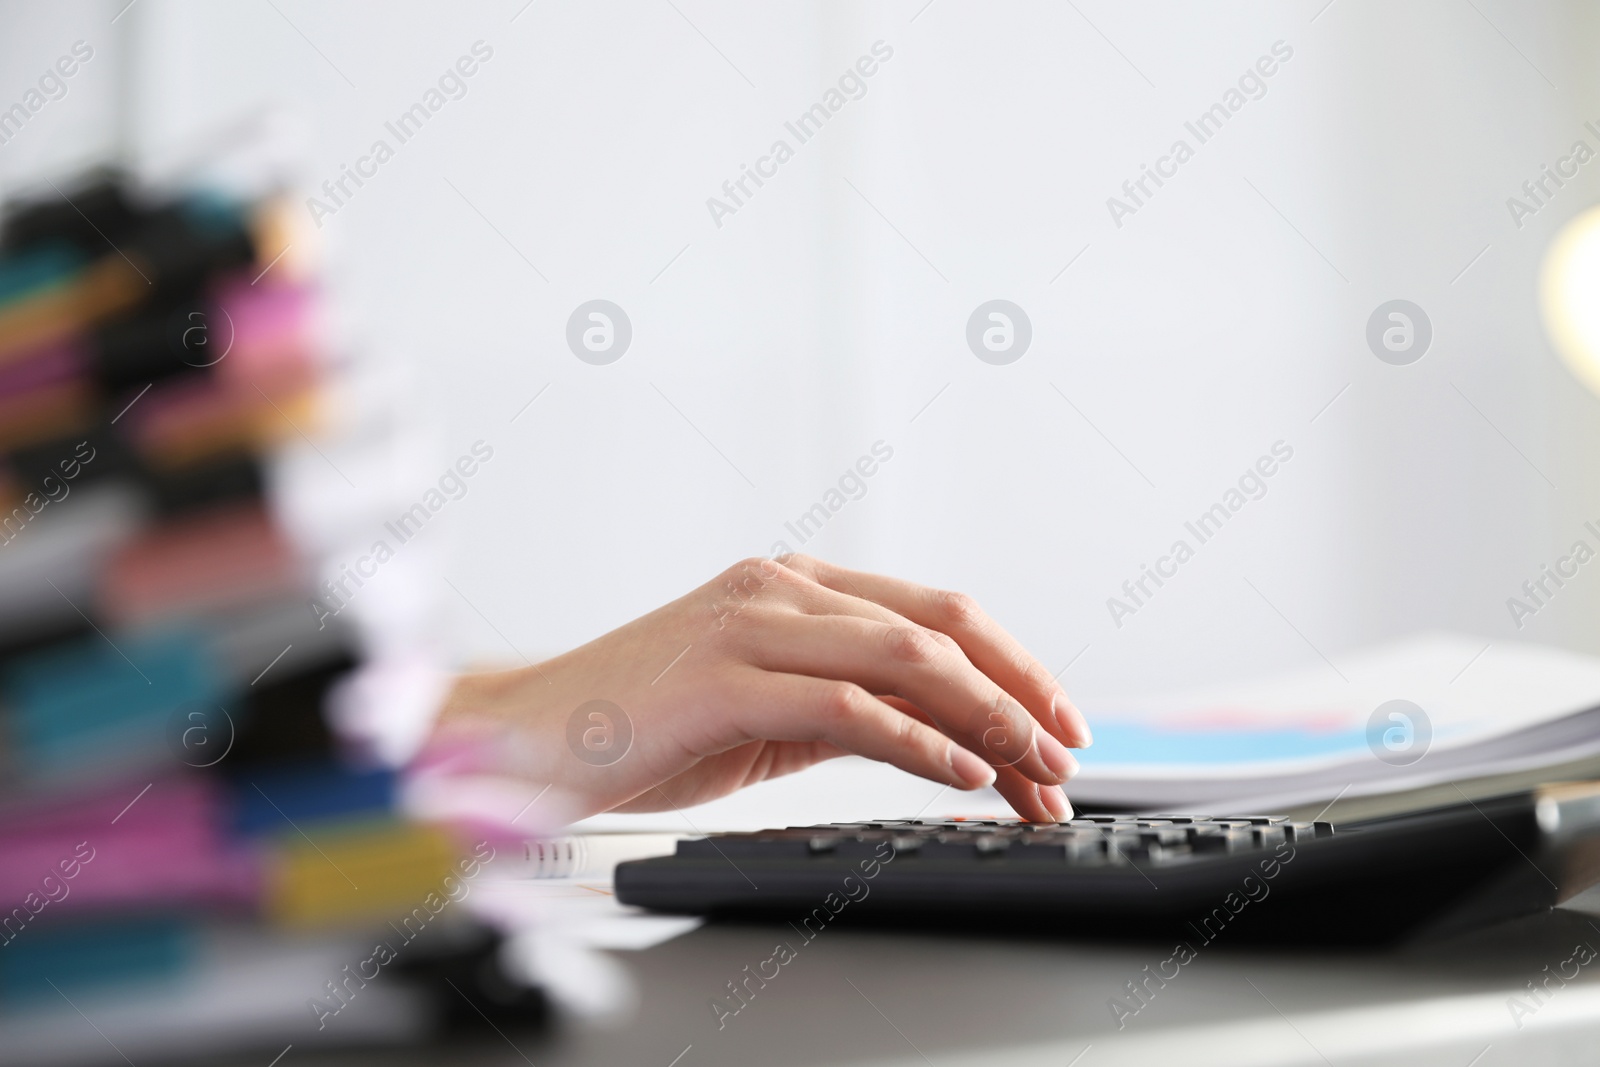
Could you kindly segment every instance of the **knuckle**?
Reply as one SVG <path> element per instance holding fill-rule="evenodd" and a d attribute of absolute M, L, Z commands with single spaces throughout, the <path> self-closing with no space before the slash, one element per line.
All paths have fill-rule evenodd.
<path fill-rule="evenodd" d="M 975 599 L 969 595 L 961 592 L 940 590 L 934 592 L 932 599 L 936 614 L 945 624 L 951 627 L 963 628 L 975 625 L 982 618 L 982 611 Z"/>
<path fill-rule="evenodd" d="M 820 715 L 825 722 L 832 724 L 841 722 L 854 717 L 861 704 L 861 698 L 864 693 L 855 683 L 839 682 L 828 686 L 821 695 Z"/>
<path fill-rule="evenodd" d="M 811 584 L 803 575 L 785 566 L 774 564 L 770 564 L 759 584 L 768 597 L 776 597 L 779 603 L 792 604 L 799 598 L 805 587 Z"/>
<path fill-rule="evenodd" d="M 1042 693 L 1051 693 L 1058 687 L 1055 678 L 1040 664 L 1023 655 L 1017 665 L 1017 669 L 1023 681 L 1024 685 Z"/>
<path fill-rule="evenodd" d="M 918 723 L 910 717 L 905 715 L 896 715 L 891 727 L 893 734 L 891 741 L 896 749 L 910 749 L 925 739 Z"/>
<path fill-rule="evenodd" d="M 749 557 L 733 565 L 723 572 L 715 584 L 728 597 L 748 601 L 752 599 L 771 583 L 792 575 L 773 560 L 762 557 Z"/>
<path fill-rule="evenodd" d="M 939 644 L 924 631 L 918 628 L 906 626 L 893 626 L 888 629 L 884 637 L 888 654 L 896 660 L 916 665 L 928 664 L 937 656 L 940 650 Z"/>
<path fill-rule="evenodd" d="M 747 629 L 753 614 L 758 614 L 772 584 L 788 573 L 770 560 L 760 557 L 750 557 L 731 566 L 708 585 L 711 630 L 715 635 L 726 636 L 725 632 L 732 628 Z"/>
<path fill-rule="evenodd" d="M 815 573 L 820 561 L 804 553 L 785 553 L 775 558 L 778 563 L 785 567 L 798 573 L 807 575 Z"/>
<path fill-rule="evenodd" d="M 724 571 L 722 577 L 725 581 L 738 585 L 747 581 L 764 579 L 770 576 L 774 568 L 778 566 L 773 560 L 759 556 L 751 556 L 739 561 Z"/>

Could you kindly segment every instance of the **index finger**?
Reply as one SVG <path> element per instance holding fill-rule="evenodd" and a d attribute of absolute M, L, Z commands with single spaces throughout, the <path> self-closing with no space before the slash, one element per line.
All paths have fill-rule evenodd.
<path fill-rule="evenodd" d="M 1092 734 L 1085 719 L 1053 677 L 1022 645 L 981 609 L 971 597 L 894 578 L 849 569 L 807 556 L 795 555 L 782 560 L 785 565 L 828 588 L 874 602 L 925 628 L 941 631 L 956 641 L 973 665 L 1021 703 L 1047 730 L 1068 746 L 1082 748 L 1092 744 Z"/>

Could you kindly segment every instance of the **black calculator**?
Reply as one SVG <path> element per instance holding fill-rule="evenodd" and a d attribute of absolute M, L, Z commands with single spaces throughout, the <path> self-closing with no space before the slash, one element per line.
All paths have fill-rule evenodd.
<path fill-rule="evenodd" d="M 1206 815 L 1187 813 L 1084 814 L 1058 825 L 1002 819 L 905 819 L 792 827 L 758 832 L 716 834 L 679 842 L 675 855 L 619 863 L 614 887 L 620 902 L 658 911 L 720 918 L 788 922 L 798 929 L 836 922 L 946 928 L 965 932 L 1054 931 L 1083 936 L 1216 939 L 1344 944 L 1379 942 L 1428 933 L 1441 934 L 1552 907 L 1600 880 L 1600 783 L 1566 783 L 1425 810 L 1357 821 L 1298 821 L 1279 815 Z"/>

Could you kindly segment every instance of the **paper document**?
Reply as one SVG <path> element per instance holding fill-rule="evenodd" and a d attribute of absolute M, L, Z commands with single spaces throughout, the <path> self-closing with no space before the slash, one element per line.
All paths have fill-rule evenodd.
<path fill-rule="evenodd" d="M 1251 799 L 1286 806 L 1345 793 L 1351 797 L 1413 789 L 1443 782 L 1528 771 L 1600 758 L 1600 658 L 1540 646 L 1453 635 L 1422 635 L 1337 658 L 1336 667 L 1325 664 L 1273 678 L 1154 697 L 1117 708 L 1095 709 L 1095 745 L 1082 754 L 1083 770 L 1068 792 L 1081 801 L 1203 808 L 1225 801 Z"/>

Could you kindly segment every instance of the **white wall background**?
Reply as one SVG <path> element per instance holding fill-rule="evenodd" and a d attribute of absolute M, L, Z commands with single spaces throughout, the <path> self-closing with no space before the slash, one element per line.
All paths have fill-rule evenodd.
<path fill-rule="evenodd" d="M 95 45 L 97 59 L 0 154 L 0 183 L 14 189 L 114 150 L 153 170 L 210 131 L 272 106 L 303 124 L 305 193 L 355 159 L 477 39 L 494 47 L 494 59 L 322 229 L 361 348 L 412 373 L 412 401 L 434 424 L 443 462 L 482 436 L 498 457 L 426 538 L 449 540 L 445 571 L 478 610 L 444 592 L 439 628 L 462 658 L 515 659 L 557 652 L 678 595 L 741 556 L 763 552 L 878 439 L 895 457 L 807 548 L 845 563 L 969 590 L 1040 655 L 1090 710 L 1152 688 L 1307 662 L 1415 629 L 1437 627 L 1600 650 L 1600 574 L 1586 573 L 1517 635 L 1504 601 L 1600 513 L 1600 401 L 1583 392 L 1548 350 L 1536 312 L 1535 269 L 1558 224 L 1600 198 L 1599 161 L 1519 231 L 1504 201 L 1600 119 L 1597 19 L 1584 4 L 1449 0 L 1133 5 L 1106 2 L 744 5 L 705 0 L 364 4 L 113 2 L 0 6 L 0 107 L 78 37 Z M 1263 499 L 1248 506 L 1141 612 L 1117 629 L 1104 602 L 1280 438 L 1296 450 Z M 852 102 L 734 217 L 715 227 L 704 203 L 880 38 L 895 54 Z M 1294 57 L 1137 215 L 1115 228 L 1104 203 L 1280 39 Z M 1399 296 L 1423 305 L 1436 330 L 1432 350 L 1409 368 L 1380 364 L 1363 340 L 1372 308 Z M 636 330 L 631 351 L 607 368 L 574 359 L 562 334 L 573 307 L 599 296 L 624 306 Z M 971 309 L 996 296 L 1018 302 L 1033 319 L 1033 348 L 1006 368 L 979 363 L 963 340 Z M 417 466 L 418 495 L 437 470 Z"/>

